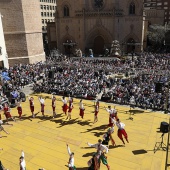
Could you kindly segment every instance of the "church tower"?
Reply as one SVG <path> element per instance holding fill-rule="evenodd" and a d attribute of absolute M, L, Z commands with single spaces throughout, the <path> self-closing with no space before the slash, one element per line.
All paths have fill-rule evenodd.
<path fill-rule="evenodd" d="M 37 0 L 0 0 L 0 11 L 3 16 L 2 23 L 3 23 L 4 33 L 7 51 L 9 61 L 9 65 L 12 65 L 16 63 L 33 63 L 45 60 L 45 56 L 43 46 L 42 38 L 41 21 L 40 10 L 39 1 Z"/>

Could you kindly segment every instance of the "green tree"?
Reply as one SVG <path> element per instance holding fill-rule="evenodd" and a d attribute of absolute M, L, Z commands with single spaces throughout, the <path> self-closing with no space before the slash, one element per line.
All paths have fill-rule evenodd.
<path fill-rule="evenodd" d="M 166 34 L 168 31 L 169 30 L 170 30 L 168 26 L 166 24 L 165 26 L 159 25 L 150 25 L 148 29 L 148 34 L 147 32 L 148 39 L 150 43 L 154 50 L 155 49 L 159 49 L 157 48 L 161 49 L 165 43 Z"/>

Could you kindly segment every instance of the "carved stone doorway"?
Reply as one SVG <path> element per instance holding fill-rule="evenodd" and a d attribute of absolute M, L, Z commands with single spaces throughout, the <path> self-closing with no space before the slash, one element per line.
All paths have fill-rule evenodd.
<path fill-rule="evenodd" d="M 96 54 L 103 54 L 104 46 L 104 40 L 101 36 L 97 36 L 94 40 L 93 49 L 93 53 Z"/>
<path fill-rule="evenodd" d="M 133 38 L 129 38 L 131 39 L 128 39 L 127 44 L 127 53 L 131 53 L 135 51 L 135 42 Z"/>

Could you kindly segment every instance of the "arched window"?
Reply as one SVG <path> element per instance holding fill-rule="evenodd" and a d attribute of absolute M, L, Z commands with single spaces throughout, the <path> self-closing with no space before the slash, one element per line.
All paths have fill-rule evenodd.
<path fill-rule="evenodd" d="M 135 14 L 135 3 L 133 2 L 131 2 L 129 8 L 129 14 Z"/>
<path fill-rule="evenodd" d="M 64 6 L 64 17 L 68 17 L 69 15 L 69 7 L 68 6 Z"/>

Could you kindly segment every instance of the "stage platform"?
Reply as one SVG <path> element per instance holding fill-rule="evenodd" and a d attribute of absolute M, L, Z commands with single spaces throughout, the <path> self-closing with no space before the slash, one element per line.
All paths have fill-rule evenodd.
<path fill-rule="evenodd" d="M 103 134 L 107 131 L 107 127 L 109 115 L 104 109 L 104 106 L 108 107 L 108 104 L 100 103 L 99 120 L 97 123 L 93 124 L 94 114 L 94 106 L 93 108 L 94 101 L 84 101 L 85 105 L 85 115 L 83 121 L 79 115 L 79 110 L 78 99 L 74 99 L 74 107 L 71 120 L 67 121 L 65 116 L 62 112 L 61 105 L 62 107 L 61 97 L 57 96 L 57 118 L 52 118 L 51 98 L 47 98 L 45 102 L 45 118 L 42 117 L 41 113 L 38 114 L 36 118 L 32 118 L 31 115 L 28 100 L 22 104 L 23 110 L 23 120 L 18 120 L 15 122 L 10 122 L 14 126 L 6 125 L 2 126 L 11 134 L 7 135 L 3 132 L 0 132 L 3 136 L 0 140 L 0 148 L 4 148 L 0 153 L 0 159 L 3 165 L 10 170 L 19 170 L 19 158 L 21 154 L 21 150 L 24 150 L 27 170 L 36 170 L 43 168 L 46 170 L 68 170 L 67 163 L 69 158 L 66 147 L 66 143 L 68 143 L 71 149 L 75 154 L 75 164 L 78 170 L 87 170 L 87 162 L 96 150 L 93 148 L 89 148 L 86 143 L 89 142 L 93 144 L 97 143 L 98 139 L 102 139 Z M 157 113 L 146 111 L 136 110 L 134 115 L 132 115 L 133 120 L 129 119 L 129 115 L 128 113 L 129 107 L 116 106 L 120 120 L 126 124 L 125 128 L 128 134 L 129 142 L 124 146 L 117 136 L 117 127 L 115 127 L 115 131 L 113 137 L 116 143 L 116 147 L 110 146 L 109 152 L 107 155 L 109 164 L 112 170 L 165 170 L 166 155 L 167 151 L 159 150 L 154 153 L 154 149 L 155 143 L 161 141 L 160 123 L 164 121 L 169 123 L 169 114 Z M 40 112 L 40 106 L 37 95 L 34 96 L 35 102 L 35 113 Z M 17 117 L 17 109 L 11 109 L 11 114 Z M 164 143 L 167 144 L 168 132 L 164 136 Z M 101 170 L 106 170 L 107 168 L 101 163 Z M 41 94 L 44 96 L 49 96 L 51 95 Z M 170 159 L 168 157 L 168 163 L 170 163 Z"/>

